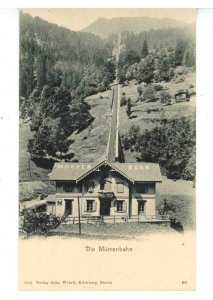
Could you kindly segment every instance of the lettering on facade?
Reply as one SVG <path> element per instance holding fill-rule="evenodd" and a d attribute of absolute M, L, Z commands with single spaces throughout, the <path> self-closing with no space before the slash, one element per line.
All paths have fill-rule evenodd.
<path fill-rule="evenodd" d="M 140 165 L 136 165 L 132 166 L 134 165 L 129 165 L 129 170 L 149 170 L 149 166 Z"/>
<path fill-rule="evenodd" d="M 78 169 L 85 170 L 89 170 L 91 169 L 91 165 L 81 165 L 75 164 L 77 165 L 72 164 L 72 165 L 63 164 L 59 164 L 58 163 L 57 168 L 62 169 L 62 168 L 67 169 L 76 169 L 80 170 Z"/>

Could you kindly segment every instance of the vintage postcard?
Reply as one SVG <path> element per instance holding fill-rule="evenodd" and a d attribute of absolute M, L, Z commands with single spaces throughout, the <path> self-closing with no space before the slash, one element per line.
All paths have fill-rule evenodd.
<path fill-rule="evenodd" d="M 82 291 L 86 290 L 115 291 L 196 290 L 195 250 L 196 124 L 196 9 L 87 9 L 26 9 L 20 9 L 20 40 L 19 161 L 19 290 L 51 291 L 59 290 Z"/>

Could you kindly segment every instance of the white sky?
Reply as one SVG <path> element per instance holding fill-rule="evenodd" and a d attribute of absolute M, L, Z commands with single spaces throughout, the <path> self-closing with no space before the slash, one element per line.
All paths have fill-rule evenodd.
<path fill-rule="evenodd" d="M 196 18 L 196 9 L 192 9 L 160 8 L 151 9 L 143 8 L 82 8 L 50 8 L 52 9 L 44 8 L 24 8 L 21 10 L 33 16 L 38 16 L 47 21 L 70 29 L 75 31 L 80 30 L 86 27 L 90 24 L 94 22 L 98 18 L 103 18 L 126 17 L 136 17 L 145 16 L 157 18 L 170 18 L 179 20 L 187 22 L 195 22 Z"/>

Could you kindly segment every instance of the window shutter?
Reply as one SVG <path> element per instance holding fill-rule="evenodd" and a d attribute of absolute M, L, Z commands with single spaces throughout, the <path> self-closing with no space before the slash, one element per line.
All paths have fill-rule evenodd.
<path fill-rule="evenodd" d="M 56 187 L 57 193 L 63 193 L 63 186 L 61 184 L 57 183 Z"/>
<path fill-rule="evenodd" d="M 85 200 L 84 205 L 84 212 L 88 211 L 87 210 L 87 202 Z"/>
<path fill-rule="evenodd" d="M 125 201 L 123 204 L 123 212 L 126 212 L 127 210 L 127 205 Z"/>
<path fill-rule="evenodd" d="M 95 200 L 93 203 L 93 211 L 96 212 L 97 210 L 97 202 Z"/>

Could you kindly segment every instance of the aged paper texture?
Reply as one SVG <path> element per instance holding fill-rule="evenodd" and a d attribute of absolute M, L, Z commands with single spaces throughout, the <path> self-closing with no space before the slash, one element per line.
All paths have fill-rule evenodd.
<path fill-rule="evenodd" d="M 20 69 L 19 182 L 19 290 L 40 291 L 46 290 L 95 291 L 191 291 L 195 290 L 195 194 L 196 180 L 195 176 L 196 132 L 196 31 L 196 9 L 61 9 L 20 9 Z"/>

